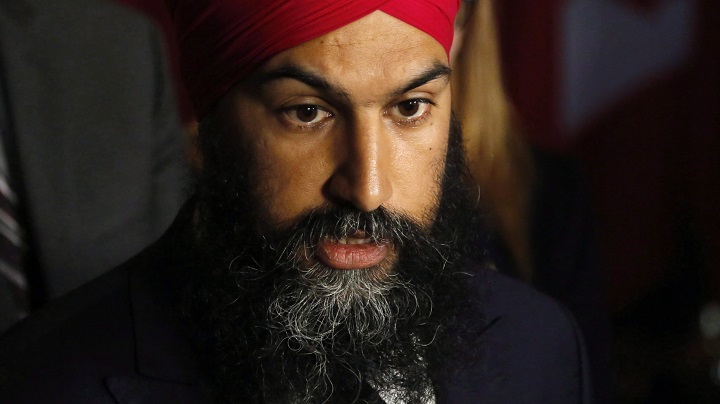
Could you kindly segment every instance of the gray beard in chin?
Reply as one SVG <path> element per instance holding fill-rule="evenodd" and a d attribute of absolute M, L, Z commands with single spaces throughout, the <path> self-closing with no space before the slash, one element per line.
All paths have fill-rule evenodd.
<path fill-rule="evenodd" d="M 268 271 L 267 262 L 275 263 L 272 272 L 278 276 L 268 301 L 265 325 L 270 333 L 265 345 L 267 351 L 291 353 L 303 357 L 302 364 L 305 382 L 303 392 L 295 390 L 295 399 L 299 402 L 311 402 L 319 396 L 332 396 L 334 387 L 333 378 L 338 368 L 353 369 L 364 359 L 383 360 L 382 356 L 402 355 L 413 360 L 414 373 L 423 373 L 423 344 L 406 329 L 404 344 L 393 345 L 386 343 L 396 339 L 404 327 L 398 323 L 409 318 L 429 316 L 431 307 L 428 290 L 412 280 L 418 269 L 401 269 L 410 264 L 404 258 L 404 252 L 409 248 L 416 257 L 424 255 L 417 250 L 430 251 L 438 256 L 432 262 L 443 262 L 448 258 L 441 255 L 440 250 L 432 248 L 434 242 L 421 227 L 408 218 L 380 209 L 366 214 L 349 208 L 329 208 L 309 213 L 292 228 L 277 235 L 264 237 L 264 265 L 237 267 L 236 276 L 246 279 Z M 391 243 L 400 255 L 373 268 L 354 270 L 339 270 L 331 268 L 312 258 L 315 243 L 324 238 L 338 237 L 359 229 L 379 241 Z M 368 382 L 382 390 L 389 390 L 395 383 L 391 368 L 383 369 L 368 367 L 364 369 L 362 374 L 354 374 L 358 384 Z M 284 368 L 282 373 L 297 372 L 297 367 Z M 427 394 L 429 384 L 416 389 Z"/>

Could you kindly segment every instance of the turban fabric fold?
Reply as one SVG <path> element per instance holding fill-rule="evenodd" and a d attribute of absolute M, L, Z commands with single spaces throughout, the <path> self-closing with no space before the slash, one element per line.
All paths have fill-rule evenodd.
<path fill-rule="evenodd" d="M 184 80 L 199 119 L 203 117 L 217 100 L 230 90 L 232 86 L 252 72 L 258 65 L 276 54 L 333 31 L 378 10 L 382 11 L 423 31 L 438 41 L 448 53 L 452 43 L 454 20 L 460 0 L 165 0 L 175 25 L 180 51 L 180 65 Z"/>

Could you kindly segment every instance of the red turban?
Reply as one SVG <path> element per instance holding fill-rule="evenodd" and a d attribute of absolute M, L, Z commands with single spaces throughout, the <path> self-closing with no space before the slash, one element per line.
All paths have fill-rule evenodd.
<path fill-rule="evenodd" d="M 185 82 L 195 107 L 198 118 L 202 118 L 217 100 L 225 94 L 233 85 L 253 71 L 259 64 L 276 54 L 333 31 L 378 10 L 382 11 L 423 31 L 434 38 L 449 52 L 452 43 L 454 22 L 460 0 L 166 0 L 176 28 L 181 56 L 180 65 Z"/>

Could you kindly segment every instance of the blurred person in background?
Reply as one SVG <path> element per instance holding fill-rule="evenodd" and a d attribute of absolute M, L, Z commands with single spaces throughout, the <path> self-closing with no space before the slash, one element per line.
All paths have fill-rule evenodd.
<path fill-rule="evenodd" d="M 590 355 L 598 402 L 612 401 L 610 357 L 610 320 L 603 281 L 600 274 L 585 181 L 578 164 L 572 158 L 534 146 L 524 135 L 523 125 L 504 91 L 494 0 L 464 0 L 456 24 L 456 39 L 452 55 L 455 110 L 461 118 L 471 172 L 479 188 L 480 197 L 490 210 L 490 220 L 495 230 L 495 256 L 502 270 L 527 281 L 564 304 L 571 310 L 583 331 Z"/>
<path fill-rule="evenodd" d="M 0 3 L 0 129 L 2 135 L 0 193 L 0 333 L 31 310 L 112 268 L 158 237 L 169 223 L 179 207 L 186 170 L 183 153 L 184 138 L 177 114 L 172 85 L 168 80 L 162 42 L 152 24 L 136 13 L 104 0 L 7 0 Z"/>

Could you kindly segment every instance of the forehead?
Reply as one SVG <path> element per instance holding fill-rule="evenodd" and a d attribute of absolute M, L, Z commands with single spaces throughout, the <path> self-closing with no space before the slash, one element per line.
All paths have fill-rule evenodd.
<path fill-rule="evenodd" d="M 429 66 L 441 64 L 447 65 L 447 56 L 442 45 L 429 35 L 422 31 L 380 11 L 376 11 L 350 24 L 317 38 L 275 55 L 260 68 L 261 73 L 281 68 L 290 65 L 298 65 L 320 74 L 331 82 L 335 82 L 345 87 L 354 83 L 361 87 L 373 82 L 380 86 L 402 80 L 427 70 Z"/>

